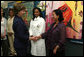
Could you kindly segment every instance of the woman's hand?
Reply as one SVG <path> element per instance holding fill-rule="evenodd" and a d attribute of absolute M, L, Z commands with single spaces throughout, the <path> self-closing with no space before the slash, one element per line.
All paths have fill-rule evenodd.
<path fill-rule="evenodd" d="M 36 37 L 32 36 L 34 37 L 29 37 L 29 40 L 37 41 Z"/>
<path fill-rule="evenodd" d="M 40 36 L 33 36 L 28 38 L 31 40 L 36 41 L 42 37 Z"/>
<path fill-rule="evenodd" d="M 59 45 L 58 45 L 54 48 L 53 52 L 55 55 L 59 47 Z"/>
<path fill-rule="evenodd" d="M 8 35 L 11 36 L 14 34 L 12 32 L 8 32 Z"/>
<path fill-rule="evenodd" d="M 6 36 L 1 34 L 1 38 L 6 38 L 4 37 Z"/>
<path fill-rule="evenodd" d="M 40 36 L 36 36 L 36 38 L 37 40 L 41 38 L 42 38 L 41 35 Z"/>

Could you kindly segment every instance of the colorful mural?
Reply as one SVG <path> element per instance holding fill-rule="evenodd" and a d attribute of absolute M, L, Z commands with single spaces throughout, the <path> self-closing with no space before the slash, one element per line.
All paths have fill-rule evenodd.
<path fill-rule="evenodd" d="M 33 12 L 32 11 L 34 7 L 34 2 L 32 1 L 27 1 L 29 2 L 20 3 L 25 6 L 27 11 L 26 10 L 26 14 L 24 16 L 24 20 L 25 18 L 26 17 L 28 22 L 33 18 L 33 14 L 32 16 Z"/>
<path fill-rule="evenodd" d="M 67 38 L 77 39 L 81 39 L 82 37 L 82 31 L 83 17 L 83 1 L 46 1 L 46 32 L 49 28 L 51 23 L 52 24 L 54 22 L 52 18 L 52 11 L 56 9 L 60 9 L 63 13 L 64 20 L 64 24 L 65 24 L 67 28 L 66 27 L 67 34 Z"/>

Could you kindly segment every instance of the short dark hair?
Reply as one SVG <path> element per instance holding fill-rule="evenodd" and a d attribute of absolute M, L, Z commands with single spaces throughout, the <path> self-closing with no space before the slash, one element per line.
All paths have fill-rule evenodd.
<path fill-rule="evenodd" d="M 23 10 L 27 8 L 21 4 L 17 4 L 15 5 L 14 6 L 14 11 L 15 15 L 19 13 L 17 12 L 21 12 L 19 11 Z"/>
<path fill-rule="evenodd" d="M 43 17 L 42 13 L 40 8 L 36 7 L 33 9 L 33 21 L 35 17 L 34 13 L 36 8 L 37 10 L 38 8 L 38 10 L 40 13 L 40 17 Z"/>
<path fill-rule="evenodd" d="M 9 14 L 11 10 L 12 11 L 14 12 L 14 9 L 13 8 L 9 8 Z"/>
<path fill-rule="evenodd" d="M 60 9 L 57 9 L 52 11 L 56 13 L 55 14 L 59 16 L 58 20 L 60 21 L 58 22 L 62 22 L 64 20 L 62 12 Z"/>

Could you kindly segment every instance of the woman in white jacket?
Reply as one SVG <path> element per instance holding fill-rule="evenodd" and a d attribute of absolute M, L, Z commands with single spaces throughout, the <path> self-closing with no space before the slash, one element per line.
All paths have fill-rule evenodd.
<path fill-rule="evenodd" d="M 45 21 L 42 17 L 42 14 L 40 8 L 34 8 L 33 11 L 33 18 L 30 23 L 30 29 L 29 30 L 30 36 L 31 40 L 30 38 L 31 42 L 31 55 L 36 56 L 46 56 L 46 52 L 45 43 L 45 39 L 40 39 L 36 41 L 32 40 L 35 39 L 35 36 L 39 36 L 41 34 L 45 32 Z"/>

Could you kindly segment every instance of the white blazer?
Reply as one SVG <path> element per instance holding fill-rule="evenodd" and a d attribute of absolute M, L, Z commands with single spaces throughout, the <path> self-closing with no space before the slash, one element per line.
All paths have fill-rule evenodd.
<path fill-rule="evenodd" d="M 41 17 L 39 16 L 33 20 L 31 20 L 30 25 L 30 29 L 29 30 L 30 36 L 33 35 L 34 36 L 38 36 L 45 32 L 45 20 Z M 37 56 L 46 56 L 45 42 L 45 39 L 42 39 L 42 38 L 36 41 L 36 42 L 32 40 L 31 41 L 31 54 Z"/>

